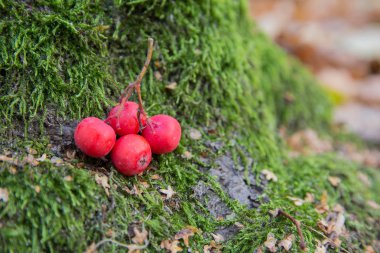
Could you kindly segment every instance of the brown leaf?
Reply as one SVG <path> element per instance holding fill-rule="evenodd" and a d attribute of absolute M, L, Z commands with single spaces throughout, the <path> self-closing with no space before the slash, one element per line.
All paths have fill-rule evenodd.
<path fill-rule="evenodd" d="M 324 191 L 321 196 L 320 202 L 315 208 L 317 212 L 321 214 L 329 210 L 328 204 L 327 202 L 328 198 L 327 191 Z"/>
<path fill-rule="evenodd" d="M 27 163 L 33 166 L 36 166 L 40 163 L 32 156 L 34 155 L 28 154 L 25 158 L 24 156 L 23 162 L 26 163 Z"/>
<path fill-rule="evenodd" d="M 368 176 L 368 175 L 365 174 L 361 172 L 358 172 L 357 175 L 360 181 L 365 185 L 369 187 L 372 186 L 372 183 Z"/>
<path fill-rule="evenodd" d="M 327 251 L 326 247 L 320 243 L 316 246 L 316 248 L 314 252 L 315 253 L 326 253 Z"/>
<path fill-rule="evenodd" d="M 8 202 L 9 198 L 9 193 L 7 189 L 5 188 L 0 188 L 0 200 L 4 202 Z"/>
<path fill-rule="evenodd" d="M 166 197 L 165 199 L 169 199 L 173 197 L 172 196 L 176 194 L 176 193 L 169 184 L 168 189 L 160 189 L 159 191 L 167 196 Z"/>
<path fill-rule="evenodd" d="M 159 71 L 155 71 L 154 73 L 154 77 L 157 79 L 155 80 L 162 81 L 162 75 Z"/>
<path fill-rule="evenodd" d="M 273 233 L 268 233 L 267 238 L 267 239 L 264 243 L 265 247 L 271 252 L 275 252 L 277 251 L 277 247 L 275 246 L 277 241 L 277 239 L 275 238 Z"/>
<path fill-rule="evenodd" d="M 114 237 L 115 233 L 112 229 L 109 229 L 105 234 L 105 236 L 110 238 L 113 237 Z"/>
<path fill-rule="evenodd" d="M 13 175 L 17 174 L 17 168 L 13 166 L 10 166 L 8 170 L 10 174 L 11 173 Z"/>
<path fill-rule="evenodd" d="M 70 175 L 66 176 L 64 178 L 65 181 L 69 182 L 73 181 L 73 177 Z"/>
<path fill-rule="evenodd" d="M 190 229 L 186 228 L 184 229 L 183 229 L 176 233 L 176 236 L 175 234 L 174 239 L 179 240 L 179 239 L 183 239 L 184 243 L 186 247 L 189 247 L 189 237 L 193 236 L 194 234 L 194 232 Z"/>
<path fill-rule="evenodd" d="M 268 181 L 272 181 L 277 182 L 278 180 L 277 176 L 276 176 L 273 172 L 266 169 L 263 169 L 261 173 L 263 174 Z"/>
<path fill-rule="evenodd" d="M 297 206 L 301 206 L 303 205 L 305 201 L 302 199 L 296 197 L 292 197 L 288 196 L 287 198 L 293 201 L 293 203 Z"/>
<path fill-rule="evenodd" d="M 376 253 L 376 252 L 372 246 L 369 245 L 365 247 L 365 253 Z"/>
<path fill-rule="evenodd" d="M 145 243 L 147 239 L 148 233 L 145 229 L 146 228 L 142 228 L 142 231 L 140 232 L 137 227 L 134 227 L 133 230 L 135 235 L 132 239 L 133 242 L 137 244 L 143 244 Z"/>
<path fill-rule="evenodd" d="M 73 160 L 75 158 L 76 154 L 76 150 L 67 150 L 65 154 L 66 154 L 66 156 L 69 160 Z"/>
<path fill-rule="evenodd" d="M 269 212 L 271 216 L 275 218 L 276 217 L 278 216 L 279 210 L 277 207 L 275 210 L 270 210 Z"/>
<path fill-rule="evenodd" d="M 63 165 L 64 163 L 64 162 L 61 158 L 54 156 L 51 158 L 51 163 L 57 166 Z"/>
<path fill-rule="evenodd" d="M 182 157 L 186 159 L 191 159 L 192 157 L 192 153 L 188 151 L 185 151 L 183 155 L 182 153 Z"/>
<path fill-rule="evenodd" d="M 374 209 L 379 210 L 380 209 L 380 205 L 374 201 L 372 200 L 368 200 L 367 203 L 367 205 Z"/>
<path fill-rule="evenodd" d="M 189 131 L 189 137 L 194 140 L 198 140 L 202 138 L 202 135 L 200 131 L 196 129 L 192 128 L 190 128 Z"/>
<path fill-rule="evenodd" d="M 97 184 L 101 185 L 105 191 L 107 196 L 109 196 L 109 192 L 110 186 L 108 182 L 108 177 L 106 175 L 96 174 L 95 176 L 95 180 Z"/>
<path fill-rule="evenodd" d="M 243 224 L 239 222 L 235 222 L 234 224 L 237 228 L 241 229 L 245 227 L 244 224 Z"/>
<path fill-rule="evenodd" d="M 172 82 L 165 86 L 166 89 L 171 90 L 175 90 L 177 86 L 177 83 L 176 82 Z"/>
<path fill-rule="evenodd" d="M 38 193 L 40 193 L 41 189 L 40 186 L 36 185 L 37 186 L 34 186 L 35 191 Z"/>
<path fill-rule="evenodd" d="M 28 154 L 35 155 L 37 154 L 37 151 L 34 149 L 30 147 L 27 147 L 26 149 Z"/>
<path fill-rule="evenodd" d="M 332 186 L 336 187 L 341 183 L 341 179 L 338 177 L 330 176 L 329 175 L 328 180 Z"/>
<path fill-rule="evenodd" d="M 0 161 L 1 161 L 13 164 L 17 166 L 20 165 L 20 161 L 19 163 L 18 159 L 6 156 L 7 155 L 0 155 Z"/>
<path fill-rule="evenodd" d="M 46 154 L 43 154 L 40 158 L 36 159 L 37 161 L 42 162 L 46 160 L 47 156 Z"/>
<path fill-rule="evenodd" d="M 146 189 L 150 187 L 149 183 L 147 181 L 139 180 L 139 181 L 144 189 Z"/>
<path fill-rule="evenodd" d="M 290 235 L 287 235 L 284 239 L 280 241 L 278 245 L 280 247 L 282 247 L 286 250 L 284 251 L 289 251 L 292 246 L 293 240 L 294 242 L 295 236 L 292 234 L 288 234 Z"/>
<path fill-rule="evenodd" d="M 175 253 L 179 252 L 183 250 L 182 248 L 178 246 L 179 242 L 178 240 L 172 240 L 174 241 L 169 240 L 165 240 L 161 242 L 160 246 L 162 249 L 166 249 L 170 251 L 170 253 Z"/>
<path fill-rule="evenodd" d="M 86 253 L 97 253 L 96 246 L 95 242 L 94 244 L 93 242 L 90 246 L 88 246 L 85 252 Z"/>
<path fill-rule="evenodd" d="M 216 233 L 217 234 L 212 233 L 211 234 L 213 238 L 216 243 L 220 243 L 225 241 L 224 237 L 220 234 Z"/>
<path fill-rule="evenodd" d="M 304 201 L 309 203 L 313 203 L 315 199 L 313 194 L 309 193 L 306 193 L 306 195 L 304 199 Z"/>
<path fill-rule="evenodd" d="M 203 252 L 206 253 L 220 253 L 222 248 L 223 248 L 223 246 L 219 244 L 218 244 L 213 240 L 212 240 L 209 245 L 205 245 L 203 249 Z"/>
<path fill-rule="evenodd" d="M 162 179 L 160 175 L 156 174 L 154 174 L 150 177 L 154 180 L 161 180 Z"/>

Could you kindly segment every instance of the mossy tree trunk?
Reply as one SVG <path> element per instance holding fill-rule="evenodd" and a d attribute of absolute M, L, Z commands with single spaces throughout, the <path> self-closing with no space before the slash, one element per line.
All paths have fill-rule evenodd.
<path fill-rule="evenodd" d="M 2 0 L 0 4 L 0 100 L 1 116 L 0 147 L 14 162 L 0 162 L 0 187 L 9 193 L 9 200 L 0 202 L 0 249 L 5 252 L 80 252 L 93 242 L 97 242 L 108 236 L 123 243 L 131 243 L 133 226 L 145 227 L 149 233 L 147 250 L 153 252 L 160 250 L 160 242 L 173 237 L 178 231 L 190 225 L 204 231 L 191 237 L 190 248 L 200 251 L 213 239 L 210 233 L 218 231 L 228 237 L 222 244 L 226 252 L 251 252 L 265 241 L 268 233 L 273 232 L 278 239 L 296 231 L 288 220 L 272 221 L 267 213 L 278 206 L 295 215 L 305 224 L 314 227 L 320 217 L 311 206 L 296 207 L 287 199 L 288 195 L 303 197 L 309 191 L 319 196 L 327 189 L 332 203 L 342 203 L 360 219 L 347 225 L 362 236 L 342 242 L 344 246 L 356 250 L 376 236 L 365 228 L 365 217 L 372 211 L 361 210 L 362 196 L 374 197 L 375 191 L 366 189 L 355 181 L 357 166 L 339 160 L 333 155 L 293 158 L 286 157 L 287 150 L 278 134 L 278 128 L 285 124 L 291 131 L 309 126 L 329 135 L 330 103 L 309 73 L 297 62 L 289 57 L 259 32 L 247 17 L 245 1 L 212 0 L 160 1 L 12 1 Z M 72 132 L 77 120 L 87 116 L 104 117 L 111 106 L 116 104 L 120 93 L 128 83 L 134 80 L 144 61 L 148 36 L 156 41 L 152 64 L 141 86 L 148 115 L 164 113 L 174 116 L 180 121 L 184 131 L 180 146 L 174 153 L 162 156 L 155 156 L 149 172 L 139 177 L 126 178 L 117 173 L 110 163 L 86 158 L 80 153 L 60 164 L 56 157 L 64 158 L 68 149 L 73 149 Z M 26 157 L 26 146 L 37 150 L 36 157 L 46 153 L 48 158 L 37 165 L 16 163 L 13 159 Z M 228 174 L 248 192 L 246 198 L 235 197 L 240 194 L 225 188 L 232 182 L 225 178 Z M 329 185 L 326 178 L 335 174 L 343 175 L 342 188 L 338 191 Z M 259 173 L 264 169 L 271 169 L 279 178 L 277 183 L 268 183 Z M 319 235 L 307 230 L 305 234 L 309 248 L 314 248 Z M 98 248 L 106 252 L 119 252 L 125 249 L 109 242 Z M 94 181 L 101 174 L 107 175 L 109 186 L 106 191 Z M 172 199 L 165 199 L 159 190 L 170 186 L 177 192 Z M 192 128 L 201 132 L 203 138 L 196 140 L 189 137 Z M 175 89 L 166 89 L 167 84 L 177 83 Z M 236 222 L 243 225 L 238 228 Z"/>

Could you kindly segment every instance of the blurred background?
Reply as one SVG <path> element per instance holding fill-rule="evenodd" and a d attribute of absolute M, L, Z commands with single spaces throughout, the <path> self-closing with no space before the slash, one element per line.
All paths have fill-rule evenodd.
<path fill-rule="evenodd" d="M 334 114 L 334 121 L 338 124 L 342 124 L 347 128 L 371 143 L 380 144 L 380 0 L 250 0 L 250 13 L 260 28 L 289 53 L 293 55 L 308 66 L 333 99 L 336 106 Z"/>

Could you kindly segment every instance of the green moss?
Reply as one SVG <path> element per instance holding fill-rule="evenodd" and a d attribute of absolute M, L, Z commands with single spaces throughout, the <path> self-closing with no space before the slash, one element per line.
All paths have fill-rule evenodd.
<path fill-rule="evenodd" d="M 18 138 L 9 145 L 8 132 L 17 127 L 21 118 L 26 123 L 40 122 L 41 129 L 48 112 L 54 111 L 56 116 L 70 120 L 92 115 L 102 117 L 109 106 L 117 101 L 119 91 L 135 78 L 145 58 L 147 37 L 154 37 L 156 44 L 152 64 L 143 82 L 144 101 L 149 114 L 165 113 L 178 117 L 184 130 L 180 146 L 175 153 L 154 157 L 153 167 L 157 169 L 139 178 L 126 178 L 115 172 L 109 163 L 88 163 L 106 167 L 111 186 L 109 198 L 96 182 L 89 169 L 56 167 L 46 162 L 37 167 L 22 167 L 15 176 L 8 172 L 9 165 L 0 162 L 1 187 L 10 190 L 9 203 L 0 202 L 0 238 L 5 251 L 15 252 L 36 251 L 84 251 L 87 245 L 101 240 L 111 228 L 115 233 L 115 240 L 131 244 L 128 229 L 131 222 L 142 222 L 149 232 L 150 252 L 159 251 L 160 242 L 171 237 L 188 224 L 200 228 L 204 233 L 193 238 L 190 244 L 193 250 L 203 251 L 203 246 L 212 240 L 210 233 L 220 226 L 241 222 L 246 226 L 237 236 L 224 244 L 226 251 L 237 252 L 251 251 L 265 241 L 268 232 L 273 231 L 278 239 L 288 232 L 295 232 L 294 226 L 285 219 L 271 220 L 266 211 L 279 207 L 295 215 L 307 225 L 314 226 L 320 217 L 311 205 L 296 208 L 286 197 L 290 195 L 303 198 L 307 191 L 319 196 L 324 190 L 328 190 L 331 205 L 340 202 L 359 219 L 354 222 L 348 222 L 348 226 L 362 236 L 360 241 L 344 242 L 344 246 L 357 249 L 368 243 L 380 229 L 367 224 L 367 216 L 378 217 L 377 213 L 362 208 L 367 199 L 377 199 L 379 178 L 374 171 L 368 170 L 374 181 L 373 188 L 367 188 L 354 179 L 360 167 L 337 159 L 334 155 L 289 159 L 277 132 L 279 126 L 286 125 L 290 131 L 305 127 L 313 127 L 329 136 L 330 103 L 313 78 L 300 64 L 280 50 L 253 26 L 247 17 L 245 1 L 210 0 L 206 1 L 0 1 L 0 108 L 4 119 L 1 123 L 0 147 L 15 150 L 22 154 L 26 145 L 31 145 L 41 153 L 52 155 L 46 144 L 46 136 L 25 141 Z M 260 172 L 263 168 L 270 168 L 279 176 L 279 182 L 269 185 L 265 192 L 271 200 L 258 210 L 250 210 L 230 199 L 215 180 L 198 168 L 207 166 L 198 157 L 206 151 L 211 159 L 229 151 L 236 162 L 241 161 L 246 171 Z M 204 204 L 193 196 L 193 187 L 201 180 L 213 189 L 236 215 L 219 222 L 209 212 Z M 170 186 L 178 193 L 172 200 L 163 200 L 159 190 Z M 332 188 L 326 179 L 330 175 L 340 175 L 344 180 L 338 189 Z M 198 142 L 187 137 L 190 126 L 202 130 L 203 138 Z M 221 151 L 213 152 L 205 146 L 206 141 L 220 141 L 226 145 Z M 319 235 L 306 230 L 306 239 L 311 249 Z M 100 248 L 105 252 L 118 252 L 124 250 L 109 243 Z M 139 195 L 127 194 L 125 187 L 132 189 L 135 184 L 143 193 Z M 175 81 L 178 87 L 173 91 L 167 91 L 164 86 Z M 248 167 L 246 159 L 247 154 L 255 159 L 254 167 Z M 180 156 L 190 150 L 194 158 L 187 160 Z M 163 180 L 152 180 L 152 173 L 158 173 Z M 75 181 L 69 182 L 64 180 L 65 175 L 72 175 Z M 37 195 L 33 185 L 40 185 L 42 191 Z M 163 79 L 156 79 L 154 72 L 159 72 Z M 150 186 L 145 189 L 141 181 L 147 181 Z M 215 134 L 209 134 L 205 128 L 214 129 Z M 40 130 L 27 128 L 26 132 Z"/>

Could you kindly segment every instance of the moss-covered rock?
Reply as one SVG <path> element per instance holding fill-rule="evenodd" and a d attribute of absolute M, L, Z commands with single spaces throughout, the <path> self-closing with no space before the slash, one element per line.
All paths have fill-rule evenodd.
<path fill-rule="evenodd" d="M 278 133 L 278 126 L 285 125 L 291 130 L 310 126 L 329 135 L 330 103 L 306 69 L 279 49 L 254 27 L 247 18 L 245 1 L 212 0 L 206 1 L 187 0 L 183 1 L 12 1 L 2 0 L 0 4 L 0 106 L 2 115 L 0 145 L 3 150 L 8 149 L 13 157 L 26 156 L 25 147 L 30 146 L 37 150 L 39 156 L 45 153 L 50 158 L 56 155 L 62 156 L 67 143 L 59 149 L 49 147 L 48 142 L 57 145 L 72 128 L 74 121 L 89 115 L 103 117 L 110 106 L 116 104 L 120 91 L 135 78 L 145 58 L 147 37 L 153 37 L 156 43 L 152 64 L 143 82 L 142 90 L 148 114 L 165 113 L 175 116 L 181 123 L 184 133 L 180 146 L 174 153 L 155 157 L 151 167 L 155 169 L 139 177 L 127 178 L 118 174 L 109 162 L 97 161 L 79 155 L 60 166 L 47 160 L 34 167 L 30 165 L 19 165 L 16 175 L 10 163 L 0 163 L 0 187 L 9 190 L 9 201 L 0 203 L 0 248 L 5 252 L 84 251 L 88 245 L 107 236 L 124 243 L 131 243 L 131 224 L 143 224 L 149 232 L 149 250 L 153 252 L 160 250 L 160 241 L 173 237 L 178 231 L 189 225 L 199 228 L 204 233 L 195 235 L 190 241 L 190 247 L 201 252 L 212 239 L 211 233 L 217 231 L 232 231 L 223 245 L 228 252 L 249 252 L 265 242 L 268 232 L 274 232 L 278 240 L 288 233 L 295 233 L 295 227 L 287 220 L 270 218 L 267 211 L 279 207 L 293 214 L 309 227 L 315 227 L 320 216 L 311 204 L 297 207 L 286 196 L 296 196 L 303 198 L 308 191 L 319 197 L 323 191 L 328 190 L 330 204 L 341 203 L 358 219 L 346 223 L 358 236 L 343 240 L 343 246 L 355 251 L 370 243 L 380 229 L 367 224 L 367 217 L 378 217 L 378 213 L 361 208 L 367 199 L 378 199 L 377 178 L 373 172 L 373 190 L 354 180 L 359 167 L 339 160 L 335 155 L 306 157 L 289 159 Z M 256 202 L 261 204 L 260 209 L 252 209 L 232 198 L 222 183 L 211 176 L 210 170 L 218 170 L 218 160 L 225 155 L 234 163 L 229 169 L 238 173 L 247 188 L 266 185 L 260 174 L 261 170 L 270 168 L 279 178 L 278 183 L 270 183 L 259 191 Z M 109 180 L 109 195 L 95 182 L 94 173 L 105 173 Z M 311 249 L 315 247 L 319 234 L 305 228 L 306 241 Z M 327 180 L 328 175 L 339 175 L 344 179 L 338 188 L 331 187 Z M 105 252 L 116 252 L 125 250 L 112 242 L 98 247 Z M 165 200 L 159 190 L 171 186 L 176 192 L 173 198 Z M 190 127 L 202 132 L 202 140 L 189 139 Z M 224 210 L 221 218 L 214 215 L 212 202 Z M 206 193 L 201 200 L 195 189 L 200 182 Z M 177 82 L 175 90 L 165 89 L 167 84 Z M 241 223 L 245 228 L 231 228 L 235 222 Z"/>

